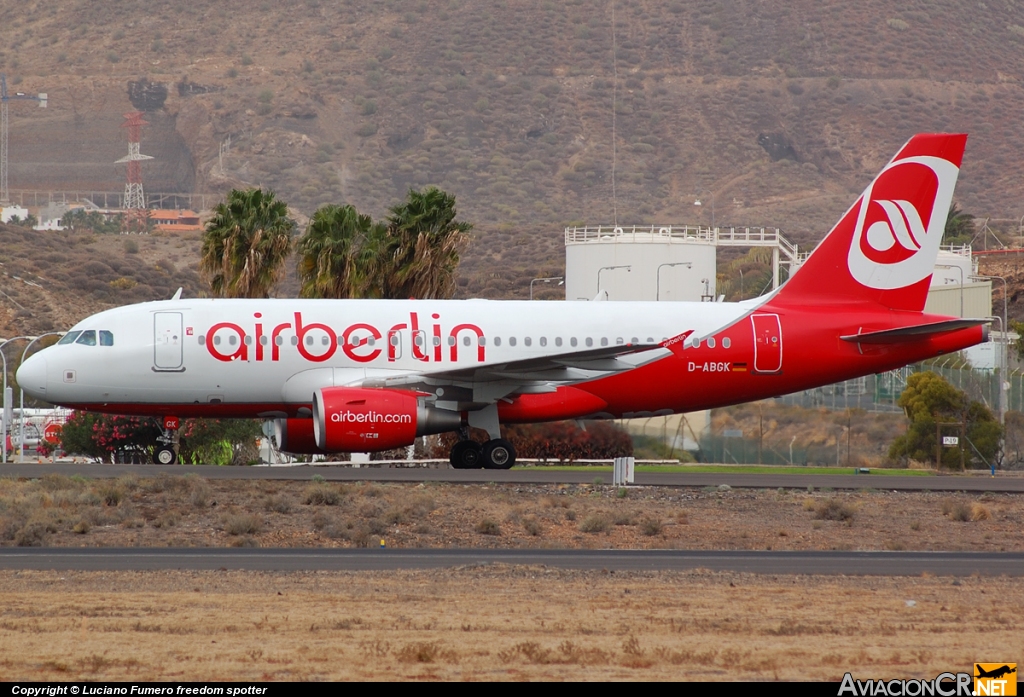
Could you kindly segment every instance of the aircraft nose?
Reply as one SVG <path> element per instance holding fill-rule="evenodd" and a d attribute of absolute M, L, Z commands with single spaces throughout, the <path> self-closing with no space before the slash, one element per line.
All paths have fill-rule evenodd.
<path fill-rule="evenodd" d="M 29 394 L 36 398 L 45 399 L 47 383 L 47 362 L 44 356 L 37 354 L 28 358 L 19 368 L 16 374 L 18 385 Z"/>

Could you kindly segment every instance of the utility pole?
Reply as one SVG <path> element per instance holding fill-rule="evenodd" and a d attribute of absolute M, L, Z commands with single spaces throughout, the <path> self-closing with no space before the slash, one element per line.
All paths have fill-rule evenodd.
<path fill-rule="evenodd" d="M 38 102 L 41 108 L 45 108 L 47 104 L 47 93 L 40 93 L 36 96 L 30 96 L 23 93 L 17 93 L 13 95 L 8 94 L 5 74 L 0 73 L 0 204 L 10 202 L 8 182 L 8 137 L 9 127 L 8 104 L 9 100 L 28 100 Z"/>

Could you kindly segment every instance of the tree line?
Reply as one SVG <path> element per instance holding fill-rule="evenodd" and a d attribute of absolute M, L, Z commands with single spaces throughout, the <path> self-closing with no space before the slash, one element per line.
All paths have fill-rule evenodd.
<path fill-rule="evenodd" d="M 383 220 L 376 221 L 349 205 L 326 204 L 313 213 L 303 235 L 295 239 L 296 222 L 288 216 L 288 206 L 271 192 L 260 189 L 232 190 L 214 212 L 203 236 L 200 266 L 215 296 L 238 298 L 267 298 L 284 273 L 284 265 L 292 251 L 296 251 L 301 298 L 452 298 L 456 288 L 455 275 L 471 224 L 458 221 L 454 196 L 432 186 L 422 191 L 410 190 L 405 200 L 392 208 Z"/>

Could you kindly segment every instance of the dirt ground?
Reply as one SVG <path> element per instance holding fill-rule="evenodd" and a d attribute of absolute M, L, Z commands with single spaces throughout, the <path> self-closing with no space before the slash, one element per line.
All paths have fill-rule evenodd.
<path fill-rule="evenodd" d="M 0 544 L 7 546 L 185 546 L 342 547 L 386 545 L 392 547 L 487 547 L 748 549 L 933 550 L 1024 551 L 1019 521 L 1024 519 L 1024 496 L 991 493 L 978 495 L 900 492 L 867 489 L 855 492 L 641 487 L 622 489 L 601 485 L 340 484 L 327 482 L 222 481 L 190 476 L 104 480 L 49 476 L 36 480 L 0 479 Z"/>
<path fill-rule="evenodd" d="M 839 680 L 847 670 L 857 678 L 932 678 L 942 671 L 969 671 L 975 661 L 1019 661 L 1024 645 L 1013 611 L 1024 603 L 1024 584 L 1017 579 L 925 577 L 906 578 L 765 576 L 701 571 L 606 573 L 531 567 L 474 566 L 447 570 L 343 573 L 172 572 L 0 572 L 0 646 L 0 680 L 178 681 L 189 680 Z"/>
<path fill-rule="evenodd" d="M 610 572 L 492 565 L 401 572 L 0 572 L 0 680 L 775 680 L 839 680 L 847 670 L 858 679 L 932 677 L 943 671 L 969 670 L 974 661 L 1017 661 L 1024 653 L 1013 610 L 1024 603 L 1024 580 L 1012 578 L 770 576 L 724 572 Z M 854 492 L 580 486 L 341 484 L 325 482 L 226 482 L 191 476 L 102 480 L 49 476 L 36 480 L 0 479 L 0 537 L 4 546 L 239 546 L 312 547 L 378 545 L 382 539 L 391 547 L 534 547 L 577 548 L 1023 550 L 1019 524 L 1024 510 L 1024 497 L 1004 494 L 956 495 L 865 490 Z"/>

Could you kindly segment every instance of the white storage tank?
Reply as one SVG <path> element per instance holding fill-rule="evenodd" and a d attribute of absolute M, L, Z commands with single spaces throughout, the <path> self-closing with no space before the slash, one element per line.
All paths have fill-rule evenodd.
<path fill-rule="evenodd" d="M 696 301 L 716 299 L 716 249 L 714 236 L 709 228 L 685 226 L 648 226 L 640 227 L 592 226 L 565 229 L 566 261 L 566 300 L 593 300 L 603 291 L 611 301 Z"/>

